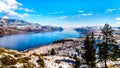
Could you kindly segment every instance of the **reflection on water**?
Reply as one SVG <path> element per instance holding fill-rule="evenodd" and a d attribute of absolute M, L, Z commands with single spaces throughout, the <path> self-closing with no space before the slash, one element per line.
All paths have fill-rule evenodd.
<path fill-rule="evenodd" d="M 81 36 L 80 34 L 73 30 L 66 30 L 62 31 L 61 32 L 59 31 L 55 32 L 41 33 L 26 34 L 24 34 L 14 35 L 2 37 L 0 39 L 0 47 L 10 48 L 11 49 L 24 50 L 30 48 L 35 47 L 46 44 L 52 43 L 54 41 L 66 38 L 75 38 Z"/>

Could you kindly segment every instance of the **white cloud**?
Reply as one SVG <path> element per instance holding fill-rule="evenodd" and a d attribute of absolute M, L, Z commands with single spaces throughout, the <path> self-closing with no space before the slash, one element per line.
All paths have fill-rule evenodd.
<path fill-rule="evenodd" d="M 67 16 L 63 16 L 59 17 L 59 19 L 65 19 L 69 17 Z"/>
<path fill-rule="evenodd" d="M 17 2 L 16 0 L 0 0 L 0 11 L 11 10 L 15 10 L 19 8 L 19 6 L 23 5 L 22 4 Z"/>
<path fill-rule="evenodd" d="M 93 15 L 93 11 L 89 12 L 86 12 L 81 10 L 77 12 L 79 13 L 76 15 L 75 16 L 79 17 L 77 18 L 84 16 L 84 17 L 87 16 L 92 16 Z"/>
<path fill-rule="evenodd" d="M 32 9 L 25 8 L 25 11 L 28 12 L 36 12 Z"/>
<path fill-rule="evenodd" d="M 51 13 L 47 13 L 50 14 L 58 14 L 60 12 L 53 12 Z"/>
<path fill-rule="evenodd" d="M 25 13 L 23 14 L 19 14 L 18 17 L 23 18 L 29 16 L 29 14 Z"/>
<path fill-rule="evenodd" d="M 8 19 L 10 17 L 6 16 L 3 16 L 3 18 Z"/>
<path fill-rule="evenodd" d="M 30 20 L 25 20 L 28 22 L 30 22 Z"/>
<path fill-rule="evenodd" d="M 80 16 L 90 16 L 94 14 L 92 13 L 82 13 L 84 14 L 80 14 Z"/>
<path fill-rule="evenodd" d="M 83 17 L 92 16 L 94 15 L 92 11 L 88 13 L 85 12 L 79 13 L 70 17 L 74 18 L 79 18 Z"/>
<path fill-rule="evenodd" d="M 77 12 L 82 13 L 85 12 L 81 10 Z"/>
<path fill-rule="evenodd" d="M 25 11 L 28 12 L 34 12 L 34 10 L 31 10 L 26 8 L 22 8 L 22 3 L 20 3 L 15 0 L 0 0 L 0 13 L 4 14 L 3 18 L 7 18 L 11 16 L 15 16 L 23 18 L 23 17 L 30 16 L 26 13 L 20 14 L 14 11 L 16 10 L 20 10 L 20 9 Z"/>
<path fill-rule="evenodd" d="M 17 5 L 15 4 L 20 5 L 21 5 L 23 4 L 19 3 L 15 0 L 1 0 L 4 1 L 7 3 L 9 4 L 7 5 Z"/>
<path fill-rule="evenodd" d="M 111 13 L 116 10 L 118 9 L 113 9 L 115 8 L 111 9 L 107 9 L 106 8 L 105 13 Z"/>
<path fill-rule="evenodd" d="M 113 24 L 109 24 L 111 25 L 115 27 L 116 27 L 120 26 L 120 22 L 119 21 Z"/>
<path fill-rule="evenodd" d="M 24 8 L 19 8 L 19 10 L 23 10 L 27 12 L 36 12 L 32 9 Z"/>
<path fill-rule="evenodd" d="M 120 17 L 119 17 L 115 19 L 118 21 L 120 21 Z"/>
<path fill-rule="evenodd" d="M 4 15 L 8 17 L 11 16 L 16 16 L 22 18 L 29 16 L 30 15 L 26 13 L 20 14 L 14 11 L 10 10 L 6 10 L 5 12 L 4 10 Z M 4 16 L 3 15 L 3 17 L 4 17 Z"/>
<path fill-rule="evenodd" d="M 36 15 L 39 16 L 41 15 Z"/>
<path fill-rule="evenodd" d="M 61 11 L 57 11 L 55 12 L 51 12 L 47 14 L 61 14 L 65 12 Z"/>
<path fill-rule="evenodd" d="M 5 15 L 10 16 L 17 16 L 19 14 L 17 13 L 12 10 L 5 10 L 4 13 Z"/>

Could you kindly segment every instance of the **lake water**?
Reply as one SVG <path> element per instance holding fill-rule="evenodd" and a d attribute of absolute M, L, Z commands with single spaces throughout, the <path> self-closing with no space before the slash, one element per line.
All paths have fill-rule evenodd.
<path fill-rule="evenodd" d="M 10 49 L 21 50 L 19 51 L 24 50 L 31 48 L 41 46 L 47 44 L 49 44 L 57 40 L 60 40 L 66 38 L 74 38 L 83 36 L 81 35 L 77 32 L 73 30 L 65 30 L 61 31 L 51 32 L 43 33 L 39 33 L 25 34 L 12 35 L 8 36 L 0 37 L 0 47 L 2 47 Z"/>

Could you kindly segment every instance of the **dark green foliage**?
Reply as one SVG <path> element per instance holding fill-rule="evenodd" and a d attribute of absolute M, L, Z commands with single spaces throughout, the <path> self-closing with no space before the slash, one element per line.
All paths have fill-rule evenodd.
<path fill-rule="evenodd" d="M 2 57 L 1 56 L 0 61 L 1 65 L 0 68 L 15 68 L 17 67 L 13 65 L 17 65 L 15 64 L 19 63 L 24 65 L 20 68 L 32 68 L 36 67 L 34 63 L 29 62 L 29 60 L 33 59 L 29 56 L 27 56 L 29 57 L 25 56 L 25 54 L 15 51 L 11 50 L 7 50 L 3 48 L 0 48 L 0 53 Z M 40 65 L 40 68 L 44 68 L 45 66 L 44 59 L 43 61 L 43 56 L 41 54 L 39 55 L 35 53 L 33 53 L 34 56 L 39 58 L 39 59 L 35 61 Z M 32 55 L 31 54 L 31 56 L 32 56 Z"/>
<path fill-rule="evenodd" d="M 64 68 L 61 66 L 57 67 L 60 68 Z"/>
<path fill-rule="evenodd" d="M 73 57 L 73 59 L 77 59 L 77 55 L 76 53 Z"/>
<path fill-rule="evenodd" d="M 119 44 L 118 51 L 118 56 L 120 59 L 120 46 Z"/>
<path fill-rule="evenodd" d="M 81 63 L 79 58 L 77 58 L 77 54 L 74 54 L 73 58 L 76 62 L 75 63 L 74 68 L 79 68 Z"/>
<path fill-rule="evenodd" d="M 50 53 L 51 55 L 55 55 L 56 53 L 54 49 L 52 48 Z"/>
<path fill-rule="evenodd" d="M 74 68 L 79 68 L 81 64 L 81 62 L 79 58 L 77 58 L 76 57 L 75 62 L 76 60 Z"/>
<path fill-rule="evenodd" d="M 0 54 L 6 52 L 4 48 L 0 48 Z"/>
<path fill-rule="evenodd" d="M 39 56 L 39 60 L 38 58 L 37 63 L 40 64 L 40 67 L 44 68 L 45 66 L 44 60 L 43 60 L 42 56 Z"/>
<path fill-rule="evenodd" d="M 83 57 L 85 60 L 87 65 L 88 65 L 93 68 L 94 67 L 96 66 L 96 62 L 95 51 L 95 44 L 94 35 L 93 32 L 90 36 L 86 36 L 86 38 L 84 42 L 84 48 L 85 52 L 83 56 Z"/>
<path fill-rule="evenodd" d="M 4 65 L 14 65 L 18 62 L 12 57 L 10 56 L 5 56 L 1 58 L 0 59 L 1 63 Z"/>
<path fill-rule="evenodd" d="M 110 60 L 117 60 L 119 52 L 118 54 L 118 45 L 116 45 L 116 40 L 115 40 L 113 35 L 113 31 L 112 27 L 107 24 L 105 24 L 105 25 L 101 30 L 103 35 L 102 39 L 98 39 L 101 41 L 98 43 L 99 52 L 98 50 L 98 55 L 100 60 L 98 61 L 104 61 L 105 65 L 105 68 L 107 68 L 107 61 Z"/>
<path fill-rule="evenodd" d="M 56 63 L 60 64 L 60 60 L 55 60 L 55 64 Z"/>
<path fill-rule="evenodd" d="M 34 52 L 33 55 L 36 56 L 40 56 Z"/>
<path fill-rule="evenodd" d="M 17 59 L 18 62 L 23 63 L 29 63 L 27 62 L 31 59 L 28 57 L 25 57 Z"/>
<path fill-rule="evenodd" d="M 36 66 L 34 64 L 28 63 L 24 63 L 22 68 L 34 68 Z"/>
<path fill-rule="evenodd" d="M 45 66 L 45 64 L 43 58 L 44 55 L 42 54 L 39 55 L 34 52 L 33 55 L 38 57 L 39 58 L 36 62 L 40 65 L 40 68 L 44 68 Z"/>

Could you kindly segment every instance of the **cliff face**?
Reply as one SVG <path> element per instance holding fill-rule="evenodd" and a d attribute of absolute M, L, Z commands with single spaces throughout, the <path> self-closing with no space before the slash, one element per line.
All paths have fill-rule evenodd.
<path fill-rule="evenodd" d="M 43 26 L 39 24 L 35 23 L 31 23 L 26 21 L 14 19 L 6 19 L 0 18 L 0 34 L 1 36 L 6 35 L 15 34 L 24 33 L 37 32 L 37 33 L 40 32 L 44 32 L 57 31 L 61 31 L 64 29 L 61 27 L 49 26 L 45 25 L 47 26 Z"/>

